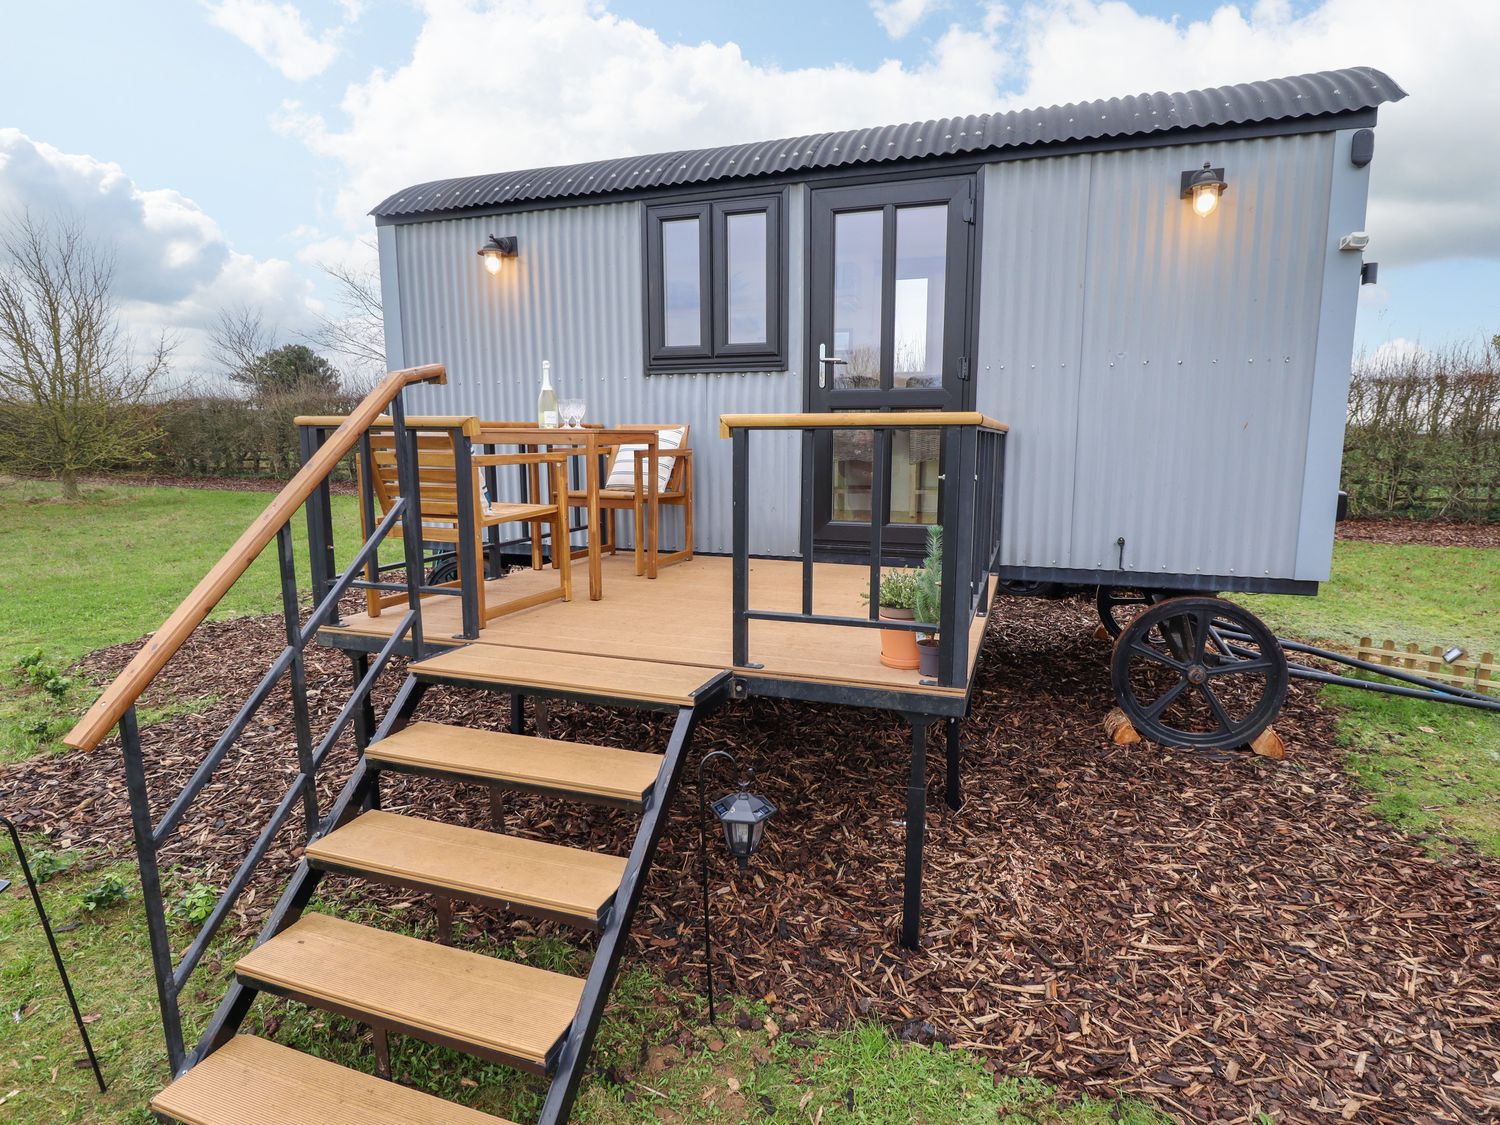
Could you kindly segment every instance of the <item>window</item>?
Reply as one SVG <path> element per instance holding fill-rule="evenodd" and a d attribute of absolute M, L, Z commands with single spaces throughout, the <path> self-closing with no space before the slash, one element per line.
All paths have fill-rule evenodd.
<path fill-rule="evenodd" d="M 782 370 L 786 368 L 782 215 L 783 192 L 771 194 L 649 206 L 646 211 L 647 370 L 653 372 L 712 370 Z"/>

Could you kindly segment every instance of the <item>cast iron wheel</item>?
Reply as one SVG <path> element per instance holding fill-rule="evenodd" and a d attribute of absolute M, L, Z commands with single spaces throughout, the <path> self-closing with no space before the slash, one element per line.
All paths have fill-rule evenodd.
<path fill-rule="evenodd" d="M 1067 595 L 1067 588 L 1059 583 L 1042 581 L 1000 580 L 996 584 L 1002 593 L 1011 596 L 1057 599 Z"/>
<path fill-rule="evenodd" d="M 1198 749 L 1232 749 L 1246 745 L 1271 724 L 1283 705 L 1288 687 L 1288 664 L 1277 639 L 1257 617 L 1235 604 L 1204 596 L 1183 596 L 1158 601 L 1127 626 L 1115 642 L 1111 664 L 1112 685 L 1119 704 L 1139 734 L 1157 744 Z"/>
<path fill-rule="evenodd" d="M 1096 591 L 1096 607 L 1099 619 L 1111 638 L 1118 638 L 1132 618 L 1134 610 L 1156 604 L 1171 595 L 1163 591 L 1129 587 L 1101 586 Z"/>

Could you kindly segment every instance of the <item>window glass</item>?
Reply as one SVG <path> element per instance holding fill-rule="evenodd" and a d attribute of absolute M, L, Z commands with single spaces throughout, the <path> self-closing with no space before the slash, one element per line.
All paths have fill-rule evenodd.
<path fill-rule="evenodd" d="M 835 216 L 833 264 L 834 286 L 833 353 L 847 362 L 833 367 L 835 389 L 879 388 L 883 333 L 881 303 L 883 259 L 882 210 L 874 209 L 840 213 Z"/>
<path fill-rule="evenodd" d="M 660 228 L 662 244 L 663 340 L 666 347 L 697 347 L 702 344 L 701 327 L 702 302 L 700 264 L 700 222 L 696 217 L 663 221 Z"/>
<path fill-rule="evenodd" d="M 765 212 L 729 214 L 726 218 L 726 294 L 727 344 L 766 344 L 768 332 L 767 217 Z"/>
<path fill-rule="evenodd" d="M 942 385 L 943 326 L 944 322 L 948 207 L 944 204 L 899 208 L 896 212 L 896 239 L 893 385 L 897 388 L 928 388 Z"/>

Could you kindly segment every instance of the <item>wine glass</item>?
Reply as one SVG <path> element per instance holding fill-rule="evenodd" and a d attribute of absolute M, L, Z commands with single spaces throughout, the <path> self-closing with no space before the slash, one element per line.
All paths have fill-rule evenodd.
<path fill-rule="evenodd" d="M 572 398 L 561 401 L 559 408 L 560 413 L 565 428 L 580 428 L 586 409 L 585 402 L 581 399 Z"/>

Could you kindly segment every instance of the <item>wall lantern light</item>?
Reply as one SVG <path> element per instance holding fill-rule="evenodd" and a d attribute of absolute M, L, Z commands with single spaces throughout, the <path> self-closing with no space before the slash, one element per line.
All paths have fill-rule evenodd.
<path fill-rule="evenodd" d="M 1201 169 L 1185 171 L 1181 174 L 1181 197 L 1191 199 L 1194 212 L 1201 217 L 1207 217 L 1217 209 L 1220 197 L 1227 188 L 1223 168 L 1214 168 L 1210 162 L 1205 162 Z"/>
<path fill-rule="evenodd" d="M 485 268 L 492 275 L 500 274 L 505 258 L 518 256 L 518 240 L 516 236 L 498 236 L 490 235 L 487 242 L 477 253 L 484 261 Z"/>

